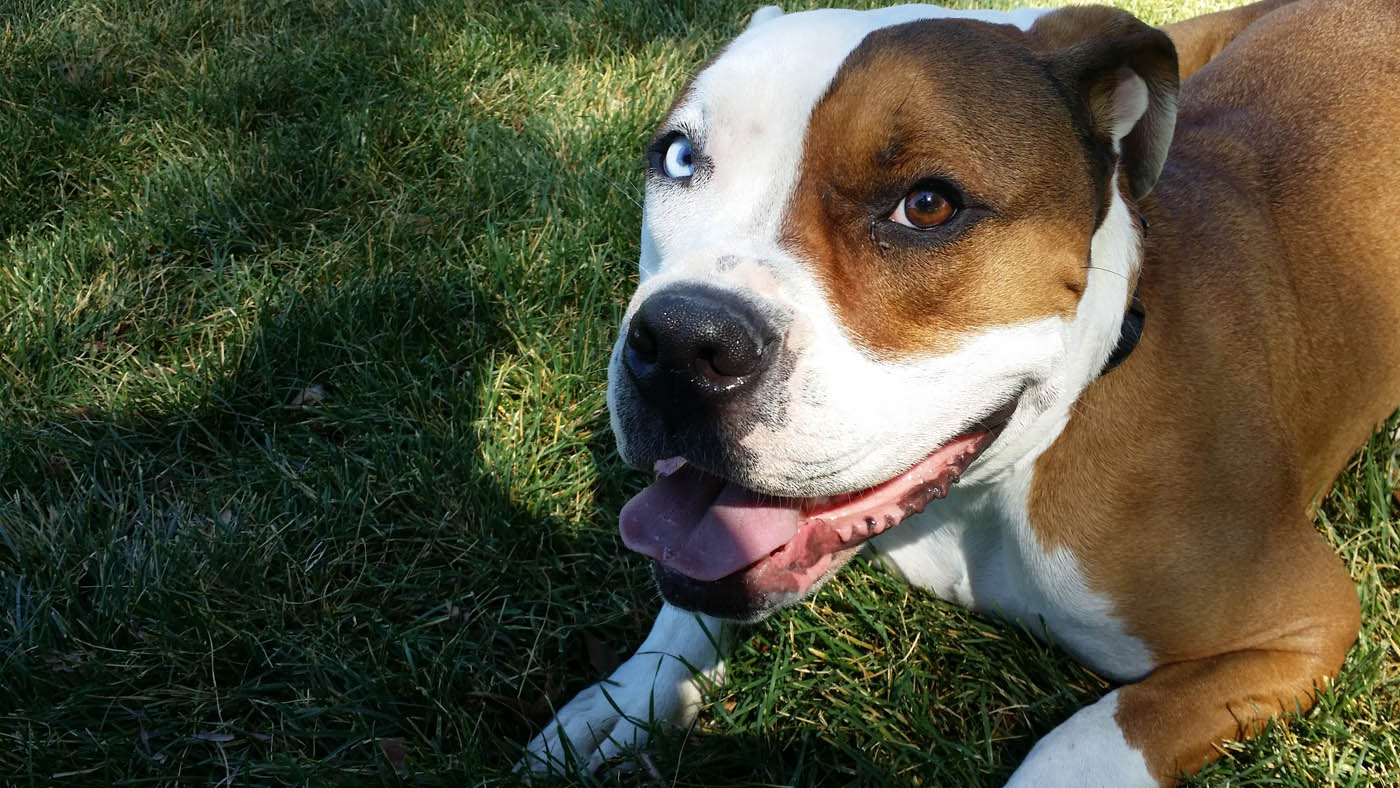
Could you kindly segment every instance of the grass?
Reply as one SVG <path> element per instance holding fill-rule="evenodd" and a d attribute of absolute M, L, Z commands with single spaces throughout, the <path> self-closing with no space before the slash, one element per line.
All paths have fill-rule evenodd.
<path fill-rule="evenodd" d="M 642 480 L 614 457 L 603 404 L 604 354 L 634 280 L 642 143 L 687 75 L 741 26 L 755 2 L 436 0 L 11 0 L 0 9 L 0 782 L 8 785 L 247 784 L 514 784 L 508 768 L 549 712 L 640 642 L 658 602 L 641 561 L 624 556 L 614 529 L 617 509 Z M 970 616 L 870 569 L 847 572 L 808 604 L 747 631 L 725 686 L 695 730 L 664 737 L 651 756 L 662 782 L 684 785 L 999 784 L 1038 737 L 1107 685 L 1015 626 Z M 1239 747 L 1196 781 L 1201 785 L 1387 785 L 1400 770 L 1394 727 L 1399 716 L 1397 457 L 1391 426 L 1359 456 L 1327 500 L 1317 523 L 1340 550 L 1365 599 L 1366 627 L 1337 687 L 1314 713 Z M 1209 8 L 1143 0 L 1129 7 L 1155 22 Z"/>

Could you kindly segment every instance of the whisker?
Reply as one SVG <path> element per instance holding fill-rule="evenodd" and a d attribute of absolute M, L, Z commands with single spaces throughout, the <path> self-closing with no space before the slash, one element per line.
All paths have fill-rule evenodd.
<path fill-rule="evenodd" d="M 1122 278 L 1126 281 L 1130 281 L 1130 277 L 1117 271 L 1107 268 L 1090 265 L 1085 265 L 1084 268 L 1088 270 L 1094 270 L 1112 273 Z"/>

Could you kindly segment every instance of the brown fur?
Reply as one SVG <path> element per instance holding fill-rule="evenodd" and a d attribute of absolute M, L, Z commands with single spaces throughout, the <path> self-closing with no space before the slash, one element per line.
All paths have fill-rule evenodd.
<path fill-rule="evenodd" d="M 936 28 L 917 22 L 874 32 L 852 53 L 811 118 L 802 168 L 784 229 L 786 243 L 812 261 L 840 318 L 860 342 L 878 353 L 897 355 L 950 351 L 969 330 L 1043 316 L 1072 314 L 1085 285 L 1084 261 L 1096 214 L 1094 189 L 1083 149 L 1075 140 L 1074 118 L 1063 104 L 1023 88 L 1023 75 L 1039 65 L 1006 42 L 1007 31 L 996 25 L 945 22 Z M 933 172 L 958 185 L 971 201 L 993 210 L 962 233 L 942 245 L 920 245 L 923 235 L 872 226 L 891 212 L 913 184 Z M 984 80 L 966 78 L 977 72 L 1005 74 L 1003 82 L 989 89 Z M 1067 186 L 1066 170 L 1077 174 Z"/>
<path fill-rule="evenodd" d="M 1150 220 L 1140 287 L 1148 318 L 1143 342 L 1125 364 L 1087 389 L 1063 434 L 1037 463 L 1031 517 L 1046 546 L 1073 550 L 1095 588 L 1115 599 L 1117 613 L 1165 666 L 1121 692 L 1117 717 L 1129 743 L 1144 750 L 1153 773 L 1166 782 L 1214 757 L 1215 740 L 1250 734 L 1267 715 L 1312 705 L 1314 688 L 1337 670 L 1358 628 L 1358 602 L 1351 581 L 1304 514 L 1307 503 L 1400 401 L 1400 184 L 1400 8 L 1395 2 L 1300 2 L 1263 17 L 1183 86 L 1178 127 L 1166 169 L 1143 209 Z"/>

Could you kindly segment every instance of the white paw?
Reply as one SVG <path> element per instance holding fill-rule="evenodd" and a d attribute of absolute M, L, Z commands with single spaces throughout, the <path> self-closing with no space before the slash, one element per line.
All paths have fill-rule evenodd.
<path fill-rule="evenodd" d="M 700 682 L 719 681 L 723 669 L 714 645 L 720 627 L 714 620 L 699 621 L 695 616 L 666 606 L 646 642 L 606 680 L 588 687 L 557 712 L 555 717 L 527 746 L 525 756 L 516 766 L 517 771 L 570 773 L 595 772 L 607 765 L 629 767 L 631 758 L 645 743 L 656 725 L 684 726 L 695 720 L 702 698 Z"/>
<path fill-rule="evenodd" d="M 516 769 L 537 772 L 570 772 L 597 771 L 608 761 L 645 744 L 649 733 L 650 716 L 644 711 L 630 710 L 626 692 L 618 693 L 619 687 L 610 687 L 601 682 L 583 691 L 558 712 L 555 717 L 527 746 L 525 756 Z"/>
<path fill-rule="evenodd" d="M 1127 743 L 1115 719 L 1119 693 L 1115 690 L 1088 707 L 1081 709 L 1041 739 L 1011 777 L 1005 788 L 1158 788 L 1158 781 L 1150 775 L 1143 754 Z"/>

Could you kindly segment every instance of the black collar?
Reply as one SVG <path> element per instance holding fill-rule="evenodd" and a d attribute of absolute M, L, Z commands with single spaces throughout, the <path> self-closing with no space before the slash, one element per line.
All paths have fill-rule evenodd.
<path fill-rule="evenodd" d="M 1135 288 L 1130 304 L 1123 318 L 1117 343 L 1099 375 L 1105 374 L 1123 362 L 1137 346 L 1142 336 L 1145 323 L 1145 312 L 1139 296 L 1140 286 Z"/>
<path fill-rule="evenodd" d="M 1105 365 L 1099 374 L 1102 376 L 1123 362 L 1135 348 L 1141 339 L 1145 324 L 1145 311 L 1140 298 L 1141 270 L 1128 308 L 1124 315 L 1118 340 Z M 1151 224 L 1140 211 L 1134 210 L 1141 227 L 1144 238 Z"/>

